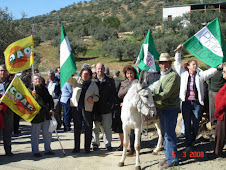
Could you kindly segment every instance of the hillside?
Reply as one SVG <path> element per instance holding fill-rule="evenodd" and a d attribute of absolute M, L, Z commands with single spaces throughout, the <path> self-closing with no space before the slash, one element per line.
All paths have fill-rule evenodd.
<path fill-rule="evenodd" d="M 184 28 L 181 23 L 183 16 L 172 22 L 162 21 L 162 8 L 165 6 L 177 5 L 181 4 L 200 3 L 200 1 L 184 0 L 185 1 L 161 0 L 92 0 L 92 1 L 70 5 L 57 11 L 52 11 L 48 14 L 19 20 L 18 22 L 22 25 L 27 28 L 31 27 L 35 43 L 35 52 L 39 54 L 40 59 L 40 63 L 36 63 L 37 67 L 43 71 L 59 66 L 59 51 L 61 22 L 63 23 L 69 39 L 73 52 L 76 57 L 77 63 L 78 66 L 85 62 L 87 63 L 94 64 L 100 61 L 105 62 L 111 68 L 118 68 L 122 69 L 123 65 L 128 64 L 132 64 L 137 57 L 141 46 L 147 33 L 148 29 L 150 29 L 155 42 L 156 48 L 159 53 L 164 52 L 169 52 L 172 57 L 174 53 L 173 51 L 177 46 L 179 44 L 184 42 L 195 33 L 202 28 L 201 21 L 210 21 L 218 16 L 222 23 L 222 31 L 226 36 L 225 14 L 211 12 L 207 14 L 198 12 L 191 13 L 191 18 L 194 18 L 192 22 L 188 27 Z M 123 32 L 131 32 L 126 34 L 119 34 Z M 212 1 L 204 1 L 204 3 L 208 3 Z M 186 51 L 184 54 L 188 54 Z M 88 39 L 84 37 L 89 37 Z"/>

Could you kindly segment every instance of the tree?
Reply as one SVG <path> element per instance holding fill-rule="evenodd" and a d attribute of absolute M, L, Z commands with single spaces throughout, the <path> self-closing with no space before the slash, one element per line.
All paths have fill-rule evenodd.
<path fill-rule="evenodd" d="M 8 9 L 4 10 L 0 9 L 0 47 L 0 63 L 4 63 L 5 59 L 4 54 L 5 49 L 12 43 L 27 36 L 28 36 L 29 33 L 27 29 L 28 27 L 21 22 L 17 20 L 12 20 L 12 18 L 9 14 L 7 10 Z"/>
<path fill-rule="evenodd" d="M 140 44 L 136 42 L 127 40 L 128 39 L 122 40 L 112 40 L 112 39 L 108 41 L 101 46 L 100 50 L 103 56 L 110 56 L 115 58 L 119 58 L 119 61 L 122 61 L 124 59 L 134 60 L 138 55 L 140 47 Z"/>
<path fill-rule="evenodd" d="M 111 16 L 106 18 L 103 20 L 104 27 L 105 26 L 111 28 L 118 29 L 120 25 L 120 21 L 117 17 Z"/>
<path fill-rule="evenodd" d="M 175 35 L 176 33 L 176 32 L 183 28 L 183 24 L 182 20 L 183 22 L 183 17 L 177 17 L 175 18 L 171 21 L 167 21 L 167 20 L 163 22 L 164 28 L 164 29 L 169 30 L 169 29 L 173 32 L 174 32 Z"/>

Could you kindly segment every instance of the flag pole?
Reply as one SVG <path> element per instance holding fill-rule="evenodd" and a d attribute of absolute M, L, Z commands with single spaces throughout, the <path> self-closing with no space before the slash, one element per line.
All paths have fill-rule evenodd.
<path fill-rule="evenodd" d="M 32 78 L 33 90 L 35 90 L 34 79 L 34 68 L 32 63 L 32 76 L 33 74 Z"/>
<path fill-rule="evenodd" d="M 33 59 L 32 68 L 32 76 L 33 74 L 32 78 L 33 90 L 35 90 L 34 79 L 34 65 L 33 67 L 34 63 L 34 44 L 33 42 L 32 49 L 32 55 Z M 31 34 L 32 38 L 32 42 L 33 41 L 33 37 Z"/>

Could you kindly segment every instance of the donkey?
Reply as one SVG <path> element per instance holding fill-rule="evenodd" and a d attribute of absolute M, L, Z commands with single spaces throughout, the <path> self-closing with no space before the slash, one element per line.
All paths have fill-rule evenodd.
<path fill-rule="evenodd" d="M 134 81 L 128 91 L 125 97 L 124 96 L 123 104 L 121 112 L 121 119 L 123 123 L 123 133 L 124 137 L 123 146 L 123 152 L 122 157 L 118 165 L 121 166 L 119 167 L 124 166 L 129 139 L 129 134 L 132 128 L 135 132 L 135 140 L 136 160 L 136 164 L 135 166 L 137 170 L 141 169 L 140 164 L 139 154 L 140 152 L 140 142 L 142 126 L 143 118 L 145 116 L 155 117 L 156 115 L 156 109 L 153 101 L 152 94 L 151 90 L 148 87 L 146 79 L 147 71 L 142 71 L 140 75 L 139 81 Z"/>

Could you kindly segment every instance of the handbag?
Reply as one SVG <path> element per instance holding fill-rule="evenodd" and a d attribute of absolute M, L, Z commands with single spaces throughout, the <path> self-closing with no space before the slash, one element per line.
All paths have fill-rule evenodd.
<path fill-rule="evenodd" d="M 54 116 L 51 116 L 50 124 L 49 127 L 48 131 L 51 133 L 57 129 L 57 122 Z"/>

